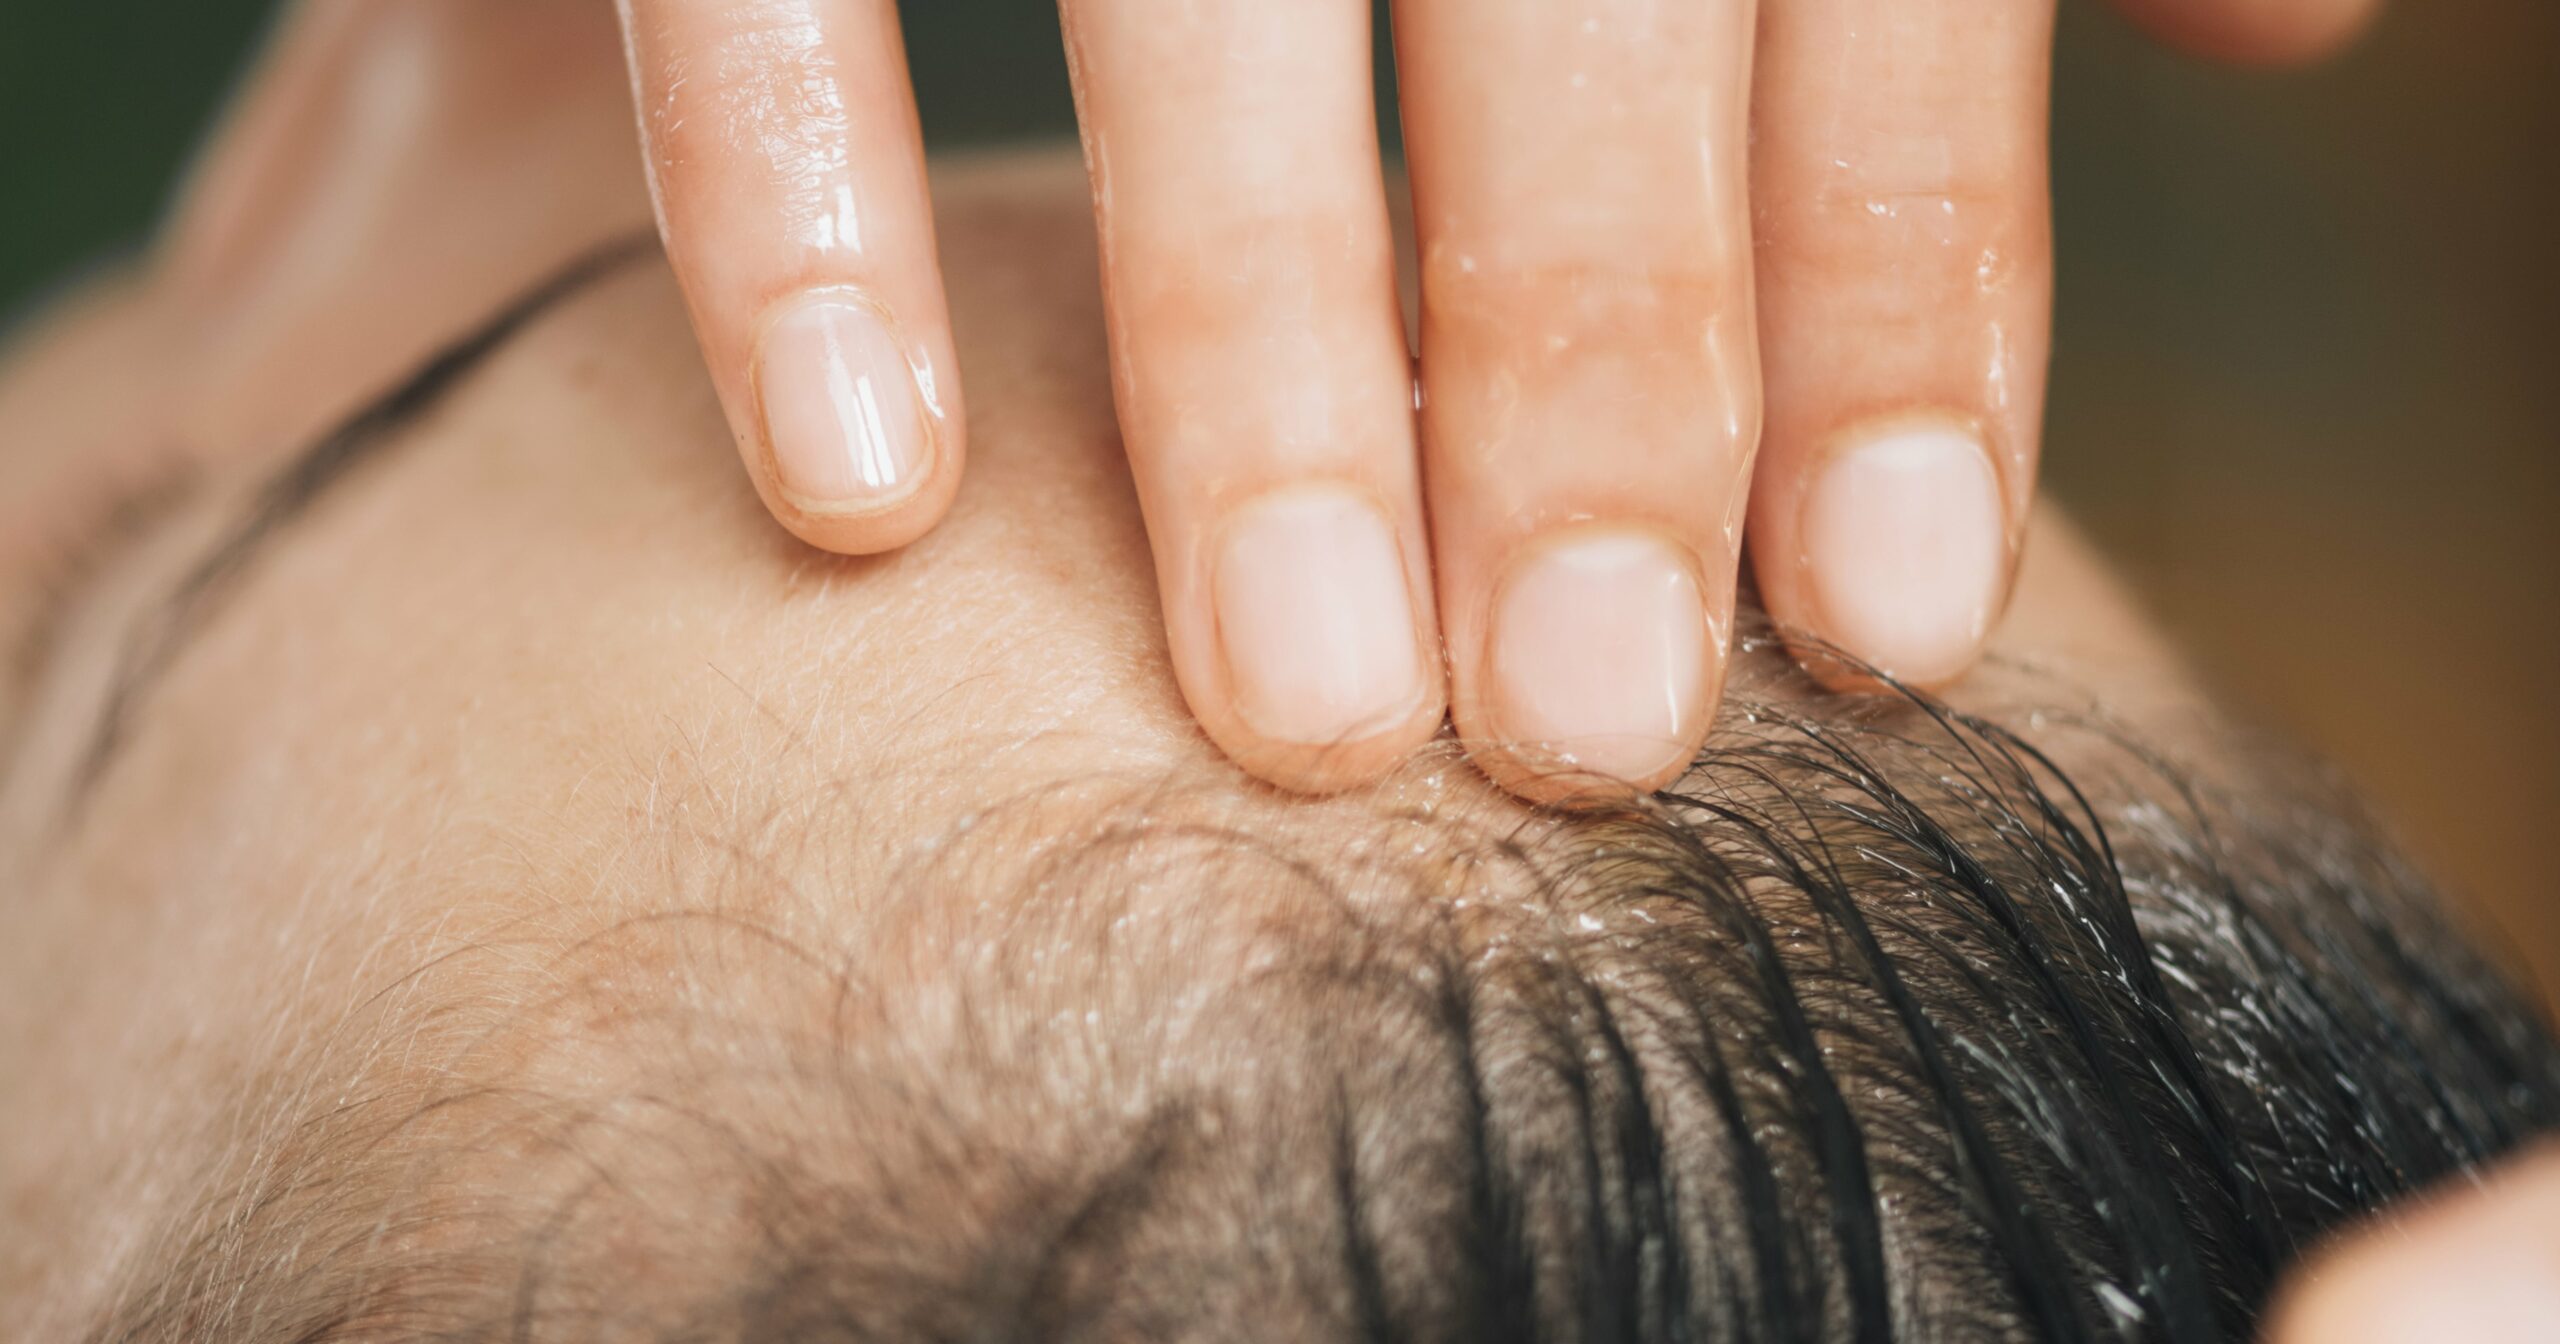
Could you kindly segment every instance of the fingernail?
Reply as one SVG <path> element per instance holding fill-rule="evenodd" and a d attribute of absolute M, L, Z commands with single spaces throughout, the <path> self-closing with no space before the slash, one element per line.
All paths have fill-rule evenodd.
<path fill-rule="evenodd" d="M 796 506 L 818 513 L 859 512 L 893 503 L 912 492 L 930 471 L 931 453 L 914 371 L 876 310 L 858 302 L 821 296 L 805 299 L 767 325 L 758 354 L 756 385 L 778 485 Z"/>
<path fill-rule="evenodd" d="M 1501 591 L 1493 620 L 1492 676 L 1495 720 L 1509 742 L 1550 754 L 1554 764 L 1619 780 L 1648 784 L 1684 764 L 1703 719 L 1712 652 L 1707 613 L 1697 576 L 1682 550 L 1648 533 L 1614 531 L 1577 535 L 1540 544 L 1517 562 Z"/>
<path fill-rule="evenodd" d="M 1984 446 L 1973 433 L 1954 425 L 1904 425 L 1858 435 L 1833 452 L 1810 489 L 1802 518 L 1802 551 L 1824 628 L 1815 632 L 1896 678 L 1923 685 L 1937 684 L 1963 671 L 1977 655 L 2001 606 L 2008 563 L 2005 515 L 1997 476 Z"/>
<path fill-rule="evenodd" d="M 1348 492 L 1319 488 L 1280 492 L 1247 504 L 1229 518 L 1215 559 L 1213 602 L 1238 713 L 1254 732 L 1271 741 L 1304 744 L 1350 743 L 1395 727 L 1411 715 L 1424 693 L 1415 622 L 1401 550 L 1390 521 L 1373 504 Z"/>

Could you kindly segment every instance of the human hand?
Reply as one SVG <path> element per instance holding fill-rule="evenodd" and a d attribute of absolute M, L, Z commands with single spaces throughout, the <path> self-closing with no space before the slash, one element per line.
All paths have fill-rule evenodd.
<path fill-rule="evenodd" d="M 1443 686 L 1458 730 L 1493 777 L 1525 795 L 1551 797 L 1598 775 L 1643 786 L 1665 782 L 1694 755 L 1717 700 L 1745 537 L 1765 603 L 1777 619 L 1917 685 L 1945 682 L 1971 662 L 2004 599 L 2032 488 L 2051 296 L 2044 143 L 2052 4 L 1965 0 L 1787 0 L 1669 5 L 1630 0 L 1400 0 L 1396 52 L 1419 257 L 1419 367 L 1409 383 L 1371 115 L 1367 6 L 1350 0 L 1294 5 L 1068 0 L 1063 9 L 1097 195 L 1121 423 L 1148 520 L 1175 664 L 1193 711 L 1228 753 L 1270 779 L 1315 788 L 1366 776 L 1436 728 Z M 2339 40 L 2371 7 L 2362 0 L 2148 3 L 2124 6 L 2189 44 L 2249 58 L 2303 56 Z"/>
<path fill-rule="evenodd" d="M 2405 1210 L 2385 1214 L 2319 1256 L 2295 1279 L 2270 1315 L 2269 1344 L 2434 1344 L 2442 1340 L 2472 1344 L 2531 1344 L 2560 1339 L 2560 1149 L 2547 1147 L 2488 1175 L 2484 1183 L 2422 1200 Z"/>
<path fill-rule="evenodd" d="M 1118 415 L 1150 533 L 1173 668 L 1197 720 L 1235 761 L 1278 784 L 1319 791 L 1371 778 L 1436 731 L 1445 711 L 1496 780 L 1541 799 L 1598 778 L 1658 785 L 1690 759 L 1714 711 L 1745 540 L 1766 605 L 1780 621 L 1912 684 L 1944 683 L 1971 662 L 2004 602 L 2035 473 L 2050 295 L 2045 146 L 2051 0 L 1770 0 L 1669 7 L 1638 0 L 1401 0 L 1397 40 L 1420 265 L 1420 365 L 1408 356 L 1372 102 L 1369 7 L 1358 0 L 1062 0 L 1096 200 Z M 922 536 L 949 506 L 964 466 L 966 418 L 933 241 L 923 158 L 891 0 L 620 0 L 619 17 L 659 221 L 735 440 L 762 500 L 796 536 L 833 552 L 889 551 Z M 2308 57 L 2352 32 L 2374 0 L 2118 0 L 2173 41 L 2244 61 Z M 596 25 L 598 6 L 448 0 L 432 21 L 481 64 L 541 26 Z M 561 87 L 592 103 L 592 58 L 561 41 Z M 594 116 L 545 111 L 563 142 L 591 143 Z"/>

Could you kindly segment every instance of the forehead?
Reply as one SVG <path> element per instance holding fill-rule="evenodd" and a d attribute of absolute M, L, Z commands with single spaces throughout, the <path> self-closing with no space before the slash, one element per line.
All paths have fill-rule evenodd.
<path fill-rule="evenodd" d="M 40 795 L 7 849 L 12 936 L 0 942 L 0 1163 L 21 1216 L 65 1231 L 0 1255 L 0 1296 L 119 1264 L 149 1228 L 183 1220 L 184 1191 L 251 1133 L 314 1104 L 311 1089 L 381 1081 L 431 1059 L 545 1067 L 563 1020 L 624 1012 L 599 985 L 721 979 L 726 1013 L 806 1020 L 826 1003 L 786 949 L 841 949 L 947 836 L 982 828 L 970 865 L 1020 864 L 1061 828 L 1019 822 L 1076 808 L 1074 784 L 1212 774 L 1216 797 L 1245 798 L 1182 717 L 1162 667 L 1142 544 L 1108 420 L 1091 300 L 1073 267 L 1014 260 L 1026 237 L 1073 249 L 1084 211 L 1013 184 L 954 211 L 954 255 L 981 278 L 954 287 L 977 330 L 981 453 L 971 492 L 933 540 L 897 558 L 847 561 L 804 551 L 771 526 L 743 484 L 669 280 L 653 262 L 624 269 L 535 322 L 268 547 L 139 707 L 123 754 L 70 826 L 52 826 Z M 240 510 L 255 464 L 204 478 L 180 515 L 84 605 L 69 658 L 33 712 L 40 735 L 77 739 L 125 638 Z M 95 379 L 55 384 L 93 410 L 126 404 Z M 918 933 L 882 938 L 912 963 L 951 941 Z M 18 797 L 59 792 L 58 760 L 21 776 Z M 1003 919 L 990 881 L 951 914 Z M 13 380 L 13 406 L 77 418 Z M 772 925 L 768 940 L 720 935 L 730 918 Z M 592 1051 L 561 1068 L 607 1069 Z"/>
<path fill-rule="evenodd" d="M 1521 821 L 1461 769 L 1422 768 L 1378 797 L 1292 807 L 1243 787 L 1187 722 L 1165 673 L 1143 541 L 1113 429 L 1073 163 L 946 174 L 946 251 L 975 419 L 972 478 L 946 525 L 900 556 L 854 561 L 809 553 L 771 527 L 744 484 L 667 277 L 652 263 L 626 269 L 543 316 L 275 544 L 142 707 L 125 756 L 68 832 L 40 833 L 8 854 L 18 934 L 0 954 L 0 1075 L 28 1083 L 0 1104 L 0 1152 L 31 1223 L 60 1224 L 62 1254 L 0 1263 L 0 1293 L 55 1275 L 102 1274 L 185 1214 L 203 1170 L 237 1155 L 240 1137 L 331 1110 L 325 1094 L 463 1081 L 519 1117 L 544 1109 L 526 1077 L 568 1076 L 595 1095 L 635 1059 L 732 1059 L 717 1022 L 789 1022 L 780 1048 L 832 1029 L 853 948 L 862 974 L 919 984 L 956 959 L 990 956 L 974 983 L 1014 1018 L 1108 1012 L 1114 985 L 1144 984 L 1148 1014 L 1260 957 L 1322 958 L 1337 895 L 1268 847 L 1284 836 L 1432 859 L 1377 890 L 1448 890 L 1447 843 L 1399 828 L 1415 817 L 1509 834 Z M 2020 617 L 2044 648 L 2155 651 L 2068 545 L 2027 577 Z M 131 619 L 238 503 L 239 472 L 217 475 L 99 620 Z M 1030 968 L 1116 938 L 1135 980 L 1041 979 Z M 1104 855 L 1123 899 L 1111 910 L 1034 899 L 1070 887 Z M 489 1124 L 490 1108 L 456 1107 L 392 1126 L 404 1143 Z M 955 1032 L 965 1016 L 954 997 L 912 1011 Z"/>

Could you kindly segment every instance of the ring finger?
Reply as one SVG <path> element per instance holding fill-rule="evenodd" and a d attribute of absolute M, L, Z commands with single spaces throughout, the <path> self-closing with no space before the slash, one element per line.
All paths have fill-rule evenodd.
<path fill-rule="evenodd" d="M 1753 179 L 1770 424 L 1749 524 L 1755 574 L 1771 615 L 1856 660 L 1809 659 L 1813 671 L 1843 685 L 1863 684 L 1865 666 L 1921 687 L 1947 683 L 1975 659 L 2003 607 L 2032 488 L 2044 387 L 2052 270 L 2046 182 L 2046 109 L 2053 0 L 1792 0 L 1771 7 L 1761 40 Z"/>

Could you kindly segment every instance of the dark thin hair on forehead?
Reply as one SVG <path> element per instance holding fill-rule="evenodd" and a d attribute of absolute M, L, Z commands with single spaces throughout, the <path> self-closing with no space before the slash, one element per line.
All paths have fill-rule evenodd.
<path fill-rule="evenodd" d="M 832 1029 L 814 1034 L 724 1013 L 718 1047 L 636 1051 L 640 1083 L 594 1095 L 442 1069 L 440 1089 L 308 1121 L 266 1163 L 262 1197 L 218 1189 L 200 1221 L 223 1231 L 140 1284 L 100 1340 L 294 1339 L 1783 1341 L 2245 1339 L 2279 1271 L 2338 1221 L 2500 1154 L 2560 1122 L 2560 1054 L 2533 1013 L 2452 933 L 2433 899 L 2340 802 L 2254 768 L 2207 788 L 2092 728 L 2044 718 L 2040 739 L 2071 738 L 2089 794 L 2010 728 L 1912 699 L 1740 707 L 1680 787 L 1643 804 L 1584 814 L 1538 840 L 1435 816 L 1316 841 L 1184 817 L 1166 790 L 1130 790 L 1025 871 L 998 858 L 1021 838 L 994 824 L 906 881 L 919 908 L 970 902 L 1001 868 L 1034 918 L 927 988 L 876 983 L 856 949 L 791 948 L 821 976 Z M 617 1117 L 530 1145 L 585 1172 L 576 1193 L 494 1215 L 469 1180 L 369 1171 L 361 1151 L 498 1095 L 521 1117 Z M 1294 887 L 1319 911 L 1196 996 L 1132 925 L 1168 878 L 1203 889 L 1169 924 L 1196 932 L 1251 893 Z M 639 923 L 737 915 L 706 878 Z M 1068 946 L 1093 959 L 1070 976 L 1033 971 L 1025 948 Z M 387 1226 L 463 1228 L 459 1248 L 408 1250 Z"/>

